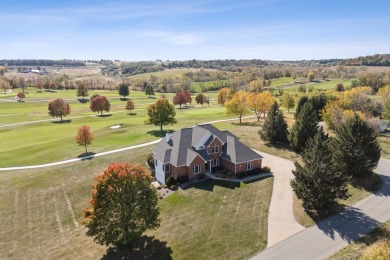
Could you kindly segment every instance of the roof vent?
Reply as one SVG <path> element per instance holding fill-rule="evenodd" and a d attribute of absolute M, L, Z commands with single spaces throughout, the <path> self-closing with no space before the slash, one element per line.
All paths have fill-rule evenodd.
<path fill-rule="evenodd" d="M 168 133 L 166 133 L 165 140 L 167 142 L 169 142 L 171 139 L 172 134 Z"/>

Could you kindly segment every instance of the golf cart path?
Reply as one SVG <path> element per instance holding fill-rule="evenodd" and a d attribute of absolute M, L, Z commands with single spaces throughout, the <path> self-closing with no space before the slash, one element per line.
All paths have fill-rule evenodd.
<path fill-rule="evenodd" d="M 251 259 L 325 259 L 332 255 L 355 240 L 363 236 L 384 222 L 390 219 L 390 161 L 385 159 L 381 158 L 375 171 L 380 177 L 382 181 L 382 186 L 378 191 L 335 215 L 318 223 L 314 227 L 307 228 L 270 247 L 256 255 Z M 273 219 L 270 213 L 269 219 Z"/>

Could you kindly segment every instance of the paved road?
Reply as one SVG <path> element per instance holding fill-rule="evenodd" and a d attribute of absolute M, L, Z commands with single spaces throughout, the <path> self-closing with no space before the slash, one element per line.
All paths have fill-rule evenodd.
<path fill-rule="evenodd" d="M 251 259 L 269 259 L 325 259 L 358 238 L 366 234 L 373 229 L 390 218 L 390 161 L 381 158 L 376 171 L 381 177 L 383 184 L 379 191 L 374 194 L 369 196 L 336 215 L 296 234 L 269 248 L 268 248 Z"/>
<path fill-rule="evenodd" d="M 293 196 L 292 189 L 290 185 L 290 181 L 293 177 L 292 171 L 295 167 L 293 162 L 276 156 L 257 151 L 257 152 L 263 156 L 263 165 L 271 167 L 271 170 L 274 175 L 274 180 L 272 196 L 269 210 L 268 225 L 268 241 L 267 248 L 299 232 L 304 229 L 295 219 L 293 215 Z"/>

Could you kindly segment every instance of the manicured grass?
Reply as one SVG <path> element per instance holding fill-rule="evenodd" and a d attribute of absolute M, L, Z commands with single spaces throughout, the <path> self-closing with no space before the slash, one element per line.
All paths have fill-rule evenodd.
<path fill-rule="evenodd" d="M 166 78 L 181 77 L 184 73 L 191 72 L 199 71 L 201 69 L 188 68 L 190 69 L 185 68 L 187 69 L 167 69 L 163 71 L 154 72 L 150 73 L 146 73 L 130 76 L 126 77 L 132 79 L 145 78 L 149 78 L 151 74 L 160 78 Z M 216 71 L 218 70 L 210 69 L 203 69 L 206 71 Z"/>
<path fill-rule="evenodd" d="M 203 83 L 206 88 L 209 87 L 213 87 L 216 82 L 218 81 L 205 81 L 207 82 L 192 82 L 192 86 L 193 86 L 195 91 L 197 92 L 201 92 L 200 84 L 201 85 Z M 222 84 L 228 83 L 227 82 L 227 80 L 221 80 L 219 81 L 223 83 Z M 207 96 L 207 93 L 206 94 Z"/>
<path fill-rule="evenodd" d="M 133 115 L 128 115 L 128 111 L 124 110 L 126 102 L 120 99 L 116 91 L 91 91 L 90 95 L 96 93 L 107 96 L 111 103 L 110 116 L 101 117 L 89 110 L 89 103 L 81 103 L 76 99 L 74 90 L 64 90 L 53 93 L 44 92 L 40 93 L 29 91 L 27 102 L 8 102 L 1 103 L 3 109 L 0 111 L 0 132 L 2 136 L 0 143 L 3 148 L 0 152 L 0 167 L 19 166 L 46 163 L 73 158 L 80 155 L 84 152 L 82 148 L 77 146 L 74 140 L 78 127 L 85 124 L 90 126 L 95 138 L 88 150 L 95 153 L 142 143 L 154 140 L 160 137 L 158 131 L 159 127 L 152 125 L 145 125 L 146 115 L 146 107 L 157 99 L 146 96 L 143 92 L 131 91 L 130 96 L 135 102 L 135 110 L 132 111 Z M 164 126 L 164 129 L 174 130 L 213 120 L 226 118 L 224 108 L 217 105 L 212 102 L 210 106 L 190 105 L 181 109 L 176 109 L 178 124 L 171 126 Z M 70 103 L 72 112 L 69 116 L 64 118 L 64 122 L 60 124 L 59 119 L 53 119 L 47 115 L 47 101 L 58 97 L 65 99 Z M 110 127 L 119 124 L 124 125 L 118 129 L 111 129 Z M 27 123 L 13 126 L 1 127 L 1 125 Z M 215 93 L 209 92 L 210 99 L 214 100 Z M 174 94 L 166 94 L 167 98 L 171 100 Z M 155 96 L 160 97 L 159 92 Z"/>
<path fill-rule="evenodd" d="M 94 243 L 92 238 L 85 236 L 86 229 L 78 223 L 82 220 L 82 210 L 87 206 L 94 177 L 105 169 L 110 162 L 127 162 L 144 164 L 147 155 L 153 147 L 149 146 L 142 149 L 131 150 L 80 162 L 46 168 L 4 172 L 0 172 L 0 218 L 2 222 L 0 232 L 0 259 L 38 259 L 44 256 L 53 259 L 100 259 L 106 252 L 107 248 Z M 267 241 L 267 224 L 268 210 L 272 189 L 272 177 L 257 182 L 236 185 L 222 182 L 205 181 L 185 190 L 181 190 L 160 202 L 162 223 L 159 229 L 148 232 L 148 236 L 153 236 L 172 250 L 174 259 L 227 259 L 243 259 L 266 247 Z"/>
<path fill-rule="evenodd" d="M 350 259 L 360 259 L 361 256 L 368 247 L 374 243 L 380 240 L 390 240 L 390 220 L 383 224 L 369 233 L 365 236 L 345 247 L 335 254 L 329 258 L 329 260 Z"/>
<path fill-rule="evenodd" d="M 246 258 L 265 248 L 267 243 L 267 218 L 272 188 L 272 177 L 249 184 L 225 182 L 208 180 L 197 184 L 186 190 L 180 190 L 160 202 L 162 222 L 159 230 L 147 232 L 162 241 L 168 241 L 167 246 L 171 247 L 173 259 L 241 259 Z"/>
<path fill-rule="evenodd" d="M 293 78 L 291 77 L 281 77 L 283 78 L 279 78 L 271 81 L 271 86 L 273 87 L 289 83 L 293 82 Z"/>
<path fill-rule="evenodd" d="M 312 88 L 313 88 L 313 91 L 321 91 L 321 92 L 334 90 L 336 86 L 336 84 L 341 83 L 343 84 L 345 89 L 351 85 L 351 80 L 335 79 L 331 79 L 329 80 L 324 80 L 320 82 L 311 82 L 305 85 L 307 89 Z M 289 92 L 295 93 L 299 93 L 298 88 L 299 84 L 293 87 L 291 87 L 285 88 L 284 91 Z"/>

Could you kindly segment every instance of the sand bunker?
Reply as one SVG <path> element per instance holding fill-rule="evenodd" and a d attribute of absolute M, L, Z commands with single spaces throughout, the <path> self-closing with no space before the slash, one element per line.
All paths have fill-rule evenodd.
<path fill-rule="evenodd" d="M 113 129 L 117 129 L 122 127 L 123 125 L 124 124 L 120 124 L 112 126 L 109 128 Z"/>

